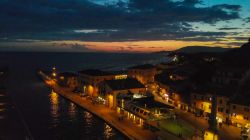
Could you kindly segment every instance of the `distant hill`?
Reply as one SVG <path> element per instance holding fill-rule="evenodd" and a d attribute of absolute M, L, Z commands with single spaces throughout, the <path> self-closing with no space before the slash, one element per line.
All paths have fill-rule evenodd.
<path fill-rule="evenodd" d="M 167 54 L 172 51 L 158 51 L 156 52 L 152 52 L 152 54 Z"/>
<path fill-rule="evenodd" d="M 224 52 L 230 50 L 230 48 L 215 47 L 203 46 L 186 46 L 188 47 L 184 47 L 177 50 L 174 52 L 189 53 L 193 53 L 208 52 Z"/>

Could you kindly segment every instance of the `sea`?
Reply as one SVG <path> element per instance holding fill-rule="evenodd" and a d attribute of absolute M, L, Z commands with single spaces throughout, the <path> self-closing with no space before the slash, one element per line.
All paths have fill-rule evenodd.
<path fill-rule="evenodd" d="M 8 98 L 8 100 L 0 102 L 6 102 L 11 101 L 10 105 L 2 110 L 11 110 L 9 114 L 0 113 L 0 127 L 2 122 L 11 122 L 10 124 L 14 129 L 6 128 L 8 133 L 3 137 L 0 136 L 0 138 L 11 139 L 16 139 L 20 140 L 28 138 L 38 140 L 121 140 L 126 140 L 128 138 L 101 119 L 66 99 L 52 92 L 50 88 L 46 87 L 36 74 L 37 69 L 51 70 L 53 66 L 56 67 L 58 72 L 64 72 L 66 71 L 75 72 L 86 69 L 98 69 L 112 71 L 121 70 L 125 70 L 129 67 L 142 64 L 156 64 L 169 61 L 169 60 L 165 53 L 63 53 L 41 52 L 0 52 L 0 67 L 7 66 L 9 70 L 8 74 L 8 78 L 5 85 Z M 19 119 L 18 123 L 13 123 L 17 121 L 12 120 L 13 117 Z M 16 128 L 14 124 L 18 125 Z"/>

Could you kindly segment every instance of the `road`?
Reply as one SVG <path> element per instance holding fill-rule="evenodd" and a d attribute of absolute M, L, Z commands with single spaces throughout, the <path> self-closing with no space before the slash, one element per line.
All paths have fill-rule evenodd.
<path fill-rule="evenodd" d="M 203 131 L 207 129 L 208 127 L 208 121 L 201 117 L 197 117 L 193 114 L 176 108 L 174 111 L 180 118 L 180 119 L 184 120 L 188 122 L 196 128 L 198 129 L 196 130 L 201 130 Z M 241 129 L 234 126 L 223 124 L 222 128 L 218 128 L 218 132 L 219 136 L 222 140 L 239 140 L 241 139 L 240 135 Z M 169 105 L 169 103 L 168 103 L 159 96 L 156 94 L 154 94 L 155 98 L 154 99 L 159 102 Z"/>

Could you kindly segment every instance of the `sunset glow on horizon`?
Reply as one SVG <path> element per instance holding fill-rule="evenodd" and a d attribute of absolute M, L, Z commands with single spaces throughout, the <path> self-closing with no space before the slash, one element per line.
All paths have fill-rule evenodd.
<path fill-rule="evenodd" d="M 133 41 L 111 42 L 94 42 L 72 41 L 50 41 L 46 42 L 42 41 L 34 42 L 19 42 L 15 44 L 15 46 L 20 48 L 25 51 L 30 49 L 35 46 L 41 50 L 42 51 L 53 51 L 58 49 L 63 52 L 67 51 L 70 52 L 122 52 L 129 53 L 127 52 L 138 53 L 149 52 L 168 51 L 172 51 L 183 47 L 190 46 L 198 46 L 196 47 L 202 46 L 219 47 L 226 48 L 230 47 L 231 48 L 240 47 L 235 45 L 229 46 L 225 43 L 222 41 L 221 43 L 217 43 L 210 41 L 205 42 L 203 41 L 187 41 L 165 40 L 160 40 L 158 41 Z M 9 46 L 13 45 L 13 43 L 5 43 L 4 46 Z M 244 41 L 242 41 L 243 45 Z"/>
<path fill-rule="evenodd" d="M 25 51 L 88 52 L 98 51 L 107 52 L 144 52 L 167 51 L 175 50 L 187 46 L 203 46 L 232 48 L 241 46 L 250 36 L 250 5 L 249 0 L 243 0 L 239 1 L 231 0 L 211 0 L 207 1 L 203 0 L 165 0 L 155 1 L 133 0 L 61 0 L 63 1 L 52 0 L 48 2 L 44 2 L 39 0 L 37 2 L 27 1 L 14 0 L 0 2 L 3 10 L 0 15 L 0 27 L 2 27 L 0 37 L 0 51 Z M 17 7 L 18 11 L 13 11 L 13 7 Z"/>

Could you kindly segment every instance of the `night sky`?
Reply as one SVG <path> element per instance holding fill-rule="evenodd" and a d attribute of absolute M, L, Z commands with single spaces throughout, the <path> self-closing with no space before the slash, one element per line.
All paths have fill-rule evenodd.
<path fill-rule="evenodd" d="M 238 47 L 243 43 L 247 41 L 250 36 L 250 0 L 0 0 L 0 51 L 49 51 L 84 52 L 102 51 L 103 52 L 147 52 L 177 49 L 181 47 L 195 45 L 201 46 L 222 47 Z"/>

